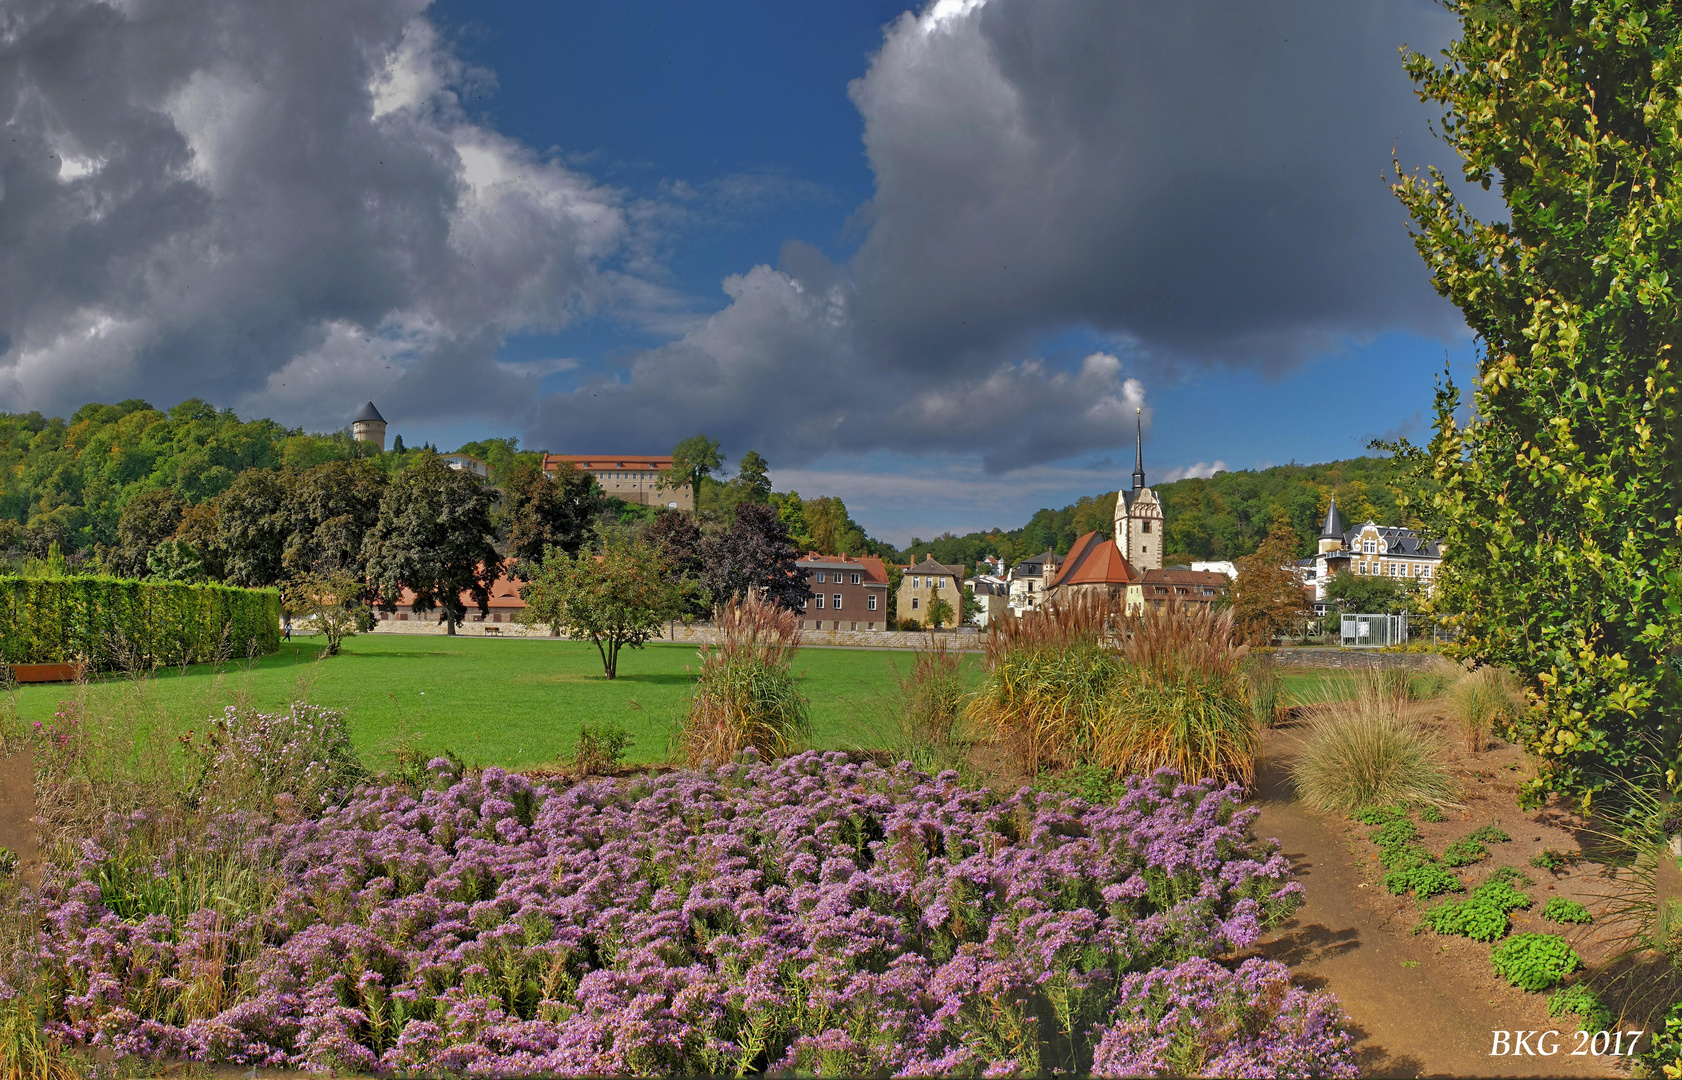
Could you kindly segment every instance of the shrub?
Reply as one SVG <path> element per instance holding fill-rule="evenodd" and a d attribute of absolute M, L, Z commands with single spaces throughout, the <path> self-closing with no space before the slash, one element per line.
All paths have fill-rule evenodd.
<path fill-rule="evenodd" d="M 1541 912 L 1542 918 L 1562 924 L 1588 924 L 1592 922 L 1592 915 L 1584 905 L 1564 897 L 1557 896 L 1548 900 Z"/>
<path fill-rule="evenodd" d="M 366 773 L 351 744 L 344 712 L 294 701 L 286 712 L 267 713 L 232 705 L 210 721 L 203 735 L 191 730 L 179 738 L 190 766 L 185 792 L 191 804 L 212 811 L 241 810 L 272 810 L 279 801 L 311 816 L 343 800 Z"/>
<path fill-rule="evenodd" d="M 582 776 L 608 772 L 617 767 L 633 737 L 617 722 L 610 719 L 582 725 L 575 744 L 574 759 L 575 769 Z"/>
<path fill-rule="evenodd" d="M 763 599 L 752 589 L 743 597 L 729 600 L 715 610 L 715 621 L 722 639 L 718 645 L 704 649 L 697 684 L 680 737 L 684 756 L 691 764 L 724 763 L 749 747 L 768 757 L 786 756 L 809 728 L 808 704 L 790 667 L 801 642 L 800 613 Z"/>
<path fill-rule="evenodd" d="M 1611 1011 L 1591 988 L 1580 982 L 1556 990 L 1548 999 L 1548 1013 L 1550 1018 L 1573 1013 L 1580 1018 L 1580 1030 L 1592 1033 L 1611 1029 L 1615 1019 Z"/>
<path fill-rule="evenodd" d="M 44 1002 L 46 1031 L 73 1048 L 99 1040 L 122 1058 L 408 1074 L 721 1075 L 780 1071 L 847 1075 L 1089 1072 L 1100 1037 L 1137 1020 L 1159 980 L 1126 978 L 1250 948 L 1301 901 L 1288 861 L 1248 831 L 1257 811 L 1240 805 L 1238 789 L 1184 783 L 1173 774 L 1131 780 L 1116 806 L 1100 806 L 1026 789 L 1006 798 L 899 767 L 885 769 L 838 754 L 802 754 L 771 765 L 742 760 L 717 770 L 543 787 L 495 768 L 413 795 L 400 788 L 365 789 L 332 814 L 291 825 L 232 822 L 159 853 L 160 871 L 234 849 L 263 854 L 271 890 L 237 923 L 210 907 L 127 922 L 103 902 L 97 879 L 129 841 L 121 827 L 57 853 L 40 892 L 45 925 L 26 945 L 56 993 Z M 1206 1016 L 1211 1048 L 1257 1046 L 1286 1074 L 1347 1068 L 1331 1002 L 1291 990 L 1282 968 L 1264 963 L 1228 978 L 1209 968 L 1183 969 L 1167 983 L 1190 990 L 1205 984 L 1241 1022 L 1222 1030 Z M 1142 1052 L 1120 1033 L 1106 1053 Z"/>
<path fill-rule="evenodd" d="M 280 597 L 274 590 L 94 577 L 26 578 L 0 576 L 0 659 L 9 664 L 87 661 L 98 669 L 138 669 L 268 654 L 279 648 Z"/>
<path fill-rule="evenodd" d="M 1356 1076 L 1352 1035 L 1346 1030 L 1341 1007 L 1325 993 L 1312 993 L 1291 986 L 1289 969 L 1274 960 L 1250 959 L 1233 972 L 1200 957 L 1174 967 L 1127 976 L 1118 995 L 1114 1024 L 1103 1031 L 1092 1065 L 1094 1077 Z"/>
<path fill-rule="evenodd" d="M 1557 935 L 1529 933 L 1517 935 L 1501 943 L 1491 954 L 1495 973 L 1512 985 L 1528 991 L 1541 991 L 1557 985 L 1580 966 L 1580 960 L 1566 941 Z"/>
<path fill-rule="evenodd" d="M 1246 679 L 1248 698 L 1256 724 L 1261 727 L 1271 727 L 1276 720 L 1282 691 L 1282 681 L 1278 673 L 1277 662 L 1271 652 L 1258 651 L 1250 653 L 1245 659 L 1243 669 Z"/>
<path fill-rule="evenodd" d="M 1500 668 L 1484 667 L 1461 676 L 1448 691 L 1448 710 L 1460 729 L 1470 753 L 1480 753 L 1488 736 L 1494 731 L 1503 730 L 1519 718 L 1523 705 L 1523 699 L 1516 682 L 1510 674 Z"/>
<path fill-rule="evenodd" d="M 1355 697 L 1335 704 L 1311 721 L 1289 775 L 1300 798 L 1317 809 L 1346 813 L 1371 804 L 1444 803 L 1452 798 L 1453 788 L 1439 760 L 1440 750 L 1436 740 L 1402 715 L 1402 702 L 1379 679 L 1367 678 L 1357 680 Z"/>
<path fill-rule="evenodd" d="M 1494 941 L 1506 935 L 1510 927 L 1509 911 L 1530 907 L 1533 902 L 1530 897 L 1517 891 L 1505 877 L 1492 875 L 1464 901 L 1449 901 L 1425 911 L 1424 924 L 1439 934 L 1463 936 L 1486 942 Z"/>

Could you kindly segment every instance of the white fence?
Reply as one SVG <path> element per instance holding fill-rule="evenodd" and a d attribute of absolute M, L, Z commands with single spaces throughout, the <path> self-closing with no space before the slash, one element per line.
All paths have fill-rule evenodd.
<path fill-rule="evenodd" d="M 1341 646 L 1347 648 L 1379 648 L 1408 643 L 1408 617 L 1406 613 L 1392 615 L 1378 614 L 1343 614 L 1341 621 Z"/>

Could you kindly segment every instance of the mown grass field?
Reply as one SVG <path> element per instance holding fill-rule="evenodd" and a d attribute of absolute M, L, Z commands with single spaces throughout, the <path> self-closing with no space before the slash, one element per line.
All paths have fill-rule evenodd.
<path fill-rule="evenodd" d="M 618 679 L 606 680 L 593 644 L 545 639 L 486 640 L 482 638 L 372 634 L 349 639 L 339 657 L 322 658 L 315 639 L 299 638 L 256 663 L 163 670 L 144 680 L 112 679 L 77 685 L 33 685 L 16 688 L 13 699 L 23 720 L 50 722 L 61 700 L 84 698 L 88 718 L 133 714 L 150 733 L 171 738 L 189 729 L 203 730 L 206 719 L 236 701 L 274 709 L 296 699 L 347 710 L 356 747 L 376 769 L 390 763 L 392 751 L 407 744 L 431 752 L 451 748 L 469 763 L 527 769 L 569 758 L 582 724 L 616 718 L 633 734 L 628 763 L 665 761 L 671 736 L 687 705 L 697 654 L 693 645 L 657 644 L 621 654 Z M 794 664 L 812 709 L 811 746 L 822 749 L 888 745 L 895 739 L 900 674 L 910 670 L 910 652 L 805 649 Z M 972 684 L 980 680 L 980 657 L 967 656 L 963 668 Z"/>

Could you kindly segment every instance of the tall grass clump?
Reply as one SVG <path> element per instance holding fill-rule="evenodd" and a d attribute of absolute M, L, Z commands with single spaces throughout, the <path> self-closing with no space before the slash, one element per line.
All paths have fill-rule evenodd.
<path fill-rule="evenodd" d="M 751 592 L 741 599 L 733 598 L 717 608 L 714 617 L 721 636 L 719 644 L 704 649 L 696 687 L 680 737 L 682 755 L 692 765 L 728 762 L 739 751 L 752 747 L 763 757 L 785 757 L 809 729 L 808 702 L 799 690 L 791 666 L 801 641 L 799 614 Z"/>
<path fill-rule="evenodd" d="M 971 741 L 965 735 L 963 717 L 965 690 L 961 671 L 962 656 L 950 648 L 946 637 L 931 632 L 914 653 L 911 672 L 897 677 L 901 700 L 896 716 L 901 754 L 920 768 L 933 772 L 962 766 L 962 749 Z"/>
<path fill-rule="evenodd" d="M 1480 753 L 1491 732 L 1501 730 L 1517 721 L 1524 707 L 1523 697 L 1516 680 L 1508 671 L 1493 667 L 1483 667 L 1463 675 L 1447 690 L 1447 701 L 1450 713 L 1458 726 L 1470 753 Z"/>
<path fill-rule="evenodd" d="M 1119 645 L 1125 674 L 1113 690 L 1096 740 L 1099 760 L 1118 773 L 1146 774 L 1167 766 L 1187 776 L 1251 785 L 1260 744 L 1257 708 L 1244 668 L 1247 652 L 1229 611 L 1216 611 L 1210 605 L 1171 605 L 1129 618 Z"/>
<path fill-rule="evenodd" d="M 1453 788 L 1440 760 L 1441 748 L 1433 736 L 1405 716 L 1406 697 L 1395 681 L 1384 677 L 1381 671 L 1362 672 L 1355 680 L 1353 697 L 1330 706 L 1310 722 L 1290 775 L 1300 799 L 1317 809 L 1348 814 L 1364 806 L 1415 803 L 1439 805 L 1453 800 Z"/>
<path fill-rule="evenodd" d="M 1002 620 L 988 637 L 986 648 L 986 681 L 964 714 L 978 728 L 1008 746 L 1026 772 L 1036 776 L 1044 765 L 1066 766 L 1090 759 L 1095 749 L 1095 734 L 1103 727 L 1113 693 L 1123 676 L 1124 664 L 1112 645 L 1124 616 L 1120 603 L 1088 594 L 1053 602 L 1018 618 Z"/>
<path fill-rule="evenodd" d="M 1246 689 L 1253 717 L 1259 727 L 1271 727 L 1276 720 L 1283 691 L 1283 683 L 1278 671 L 1277 661 L 1271 651 L 1253 651 L 1245 657 L 1242 668 L 1246 678 Z"/>

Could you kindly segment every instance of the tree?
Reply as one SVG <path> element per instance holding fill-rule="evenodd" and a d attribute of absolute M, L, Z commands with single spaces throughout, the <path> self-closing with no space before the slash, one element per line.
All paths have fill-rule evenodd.
<path fill-rule="evenodd" d="M 662 624 L 674 615 L 679 595 L 667 578 L 668 568 L 657 546 L 639 538 L 609 537 L 598 553 L 583 551 L 573 555 L 552 547 L 520 592 L 529 607 L 520 615 L 525 621 L 548 625 L 553 632 L 577 639 L 589 638 L 597 646 L 607 679 L 616 679 L 620 649 L 639 648 L 659 633 Z"/>
<path fill-rule="evenodd" d="M 973 623 L 982 613 L 984 609 L 980 600 L 972 590 L 960 584 L 961 604 L 961 610 L 958 617 L 961 624 L 966 625 Z"/>
<path fill-rule="evenodd" d="M 1674 660 L 1682 646 L 1682 462 L 1676 349 L 1682 338 L 1682 237 L 1677 167 L 1682 158 L 1682 12 L 1669 4 L 1603 0 L 1510 0 L 1497 6 L 1460 0 L 1460 35 L 1439 63 L 1415 53 L 1405 63 L 1422 100 L 1443 107 L 1442 137 L 1461 155 L 1466 182 L 1501 187 L 1506 219 L 1479 221 L 1457 200 L 1440 172 L 1399 176 L 1394 190 L 1414 221 L 1413 237 L 1439 292 L 1458 305 L 1482 347 L 1469 420 L 1459 421 L 1460 389 L 1444 377 L 1429 458 L 1436 490 L 1420 514 L 1444 546 L 1446 564 L 1433 605 L 1459 635 L 1454 655 L 1509 668 L 1522 676 L 1538 703 L 1515 732 L 1540 767 L 1523 794 L 1532 803 L 1549 790 L 1590 798 L 1622 777 L 1641 781 L 1654 759 L 1672 791 L 1682 786 L 1682 683 Z"/>
<path fill-rule="evenodd" d="M 473 473 L 451 469 L 436 452 L 421 452 L 412 466 L 392 479 L 376 523 L 366 538 L 363 553 L 370 585 L 382 608 L 394 612 L 405 588 L 414 592 L 413 611 L 428 612 L 441 605 L 450 635 L 466 609 L 460 597 L 468 593 L 483 613 L 488 610 L 489 590 L 502 566 L 494 545 L 490 513 L 493 497 L 489 488 Z"/>
<path fill-rule="evenodd" d="M 737 475 L 732 484 L 741 488 L 745 496 L 755 502 L 767 502 L 773 489 L 768 475 L 769 465 L 765 458 L 755 451 L 750 450 L 743 454 L 738 464 Z"/>
<path fill-rule="evenodd" d="M 296 578 L 318 577 L 343 572 L 360 578 L 365 572 L 363 541 L 378 520 L 388 481 L 385 473 L 369 460 L 343 460 L 324 463 L 293 477 L 287 489 L 286 515 L 289 532 L 281 559 L 286 573 Z"/>
<path fill-rule="evenodd" d="M 218 539 L 218 500 L 185 507 L 173 538 L 190 546 L 200 560 L 204 574 L 209 580 L 222 581 L 226 576 L 225 556 Z"/>
<path fill-rule="evenodd" d="M 179 539 L 169 538 L 159 543 L 147 556 L 147 576 L 155 580 L 186 583 L 202 582 L 205 578 L 203 560 L 191 545 Z"/>
<path fill-rule="evenodd" d="M 692 517 L 675 512 L 665 512 L 642 529 L 642 537 L 658 549 L 665 561 L 667 582 L 679 591 L 677 616 L 688 620 L 708 617 L 712 610 L 712 603 L 701 584 L 704 562 L 702 550 L 705 536 Z"/>
<path fill-rule="evenodd" d="M 723 461 L 720 445 L 717 441 L 704 435 L 696 435 L 679 442 L 673 449 L 671 468 L 664 473 L 667 486 L 674 488 L 688 487 L 694 498 L 699 499 L 702 480 L 718 469 Z"/>
<path fill-rule="evenodd" d="M 814 550 L 824 554 L 842 554 L 841 545 L 848 518 L 844 505 L 840 499 L 833 497 L 824 497 L 807 501 L 804 507 L 807 534 L 812 538 Z"/>
<path fill-rule="evenodd" d="M 941 596 L 934 596 L 928 606 L 926 617 L 929 626 L 934 629 L 939 629 L 953 621 L 954 615 L 951 603 Z"/>
<path fill-rule="evenodd" d="M 287 511 L 287 475 L 270 469 L 248 469 L 238 476 L 219 500 L 216 538 L 225 560 L 227 582 L 236 586 L 263 587 L 275 585 L 283 575 L 283 557 L 290 529 Z"/>
<path fill-rule="evenodd" d="M 1326 600 L 1336 602 L 1344 612 L 1367 614 L 1390 614 L 1418 610 L 1419 600 L 1416 589 L 1407 581 L 1386 576 L 1360 575 L 1346 569 L 1331 578 L 1326 587 Z"/>
<path fill-rule="evenodd" d="M 501 516 L 507 554 L 521 563 L 540 561 L 548 547 L 558 548 L 570 554 L 578 551 L 587 541 L 591 525 L 605 504 L 599 485 L 588 474 L 569 463 L 561 463 L 552 478 L 544 474 L 540 462 L 519 461 L 510 465 L 500 474 L 502 494 Z"/>
<path fill-rule="evenodd" d="M 1231 603 L 1234 620 L 1247 636 L 1267 642 L 1279 633 L 1288 631 L 1302 621 L 1305 606 L 1303 587 L 1293 568 L 1296 561 L 1298 541 L 1294 527 L 1286 517 L 1276 517 L 1267 537 L 1255 553 L 1236 560 L 1238 572 L 1231 589 Z"/>
<path fill-rule="evenodd" d="M 112 554 L 113 569 L 121 576 L 144 577 L 148 570 L 148 558 L 156 547 L 175 533 L 182 518 L 184 503 L 174 491 L 166 489 L 153 489 L 137 493 L 123 509 L 117 528 L 118 550 Z"/>
<path fill-rule="evenodd" d="M 702 543 L 701 583 L 712 605 L 717 605 L 732 597 L 743 597 L 751 590 L 761 590 L 764 598 L 798 611 L 814 595 L 797 564 L 798 553 L 790 541 L 787 528 L 774 508 L 763 504 L 744 504 L 738 508 L 735 520 L 727 531 Z"/>
<path fill-rule="evenodd" d="M 367 588 L 362 578 L 341 568 L 310 573 L 294 579 L 282 591 L 282 598 L 288 612 L 308 620 L 315 630 L 323 634 L 327 643 L 326 656 L 338 655 L 345 639 L 356 634 L 366 621 L 370 611 L 363 599 Z"/>

